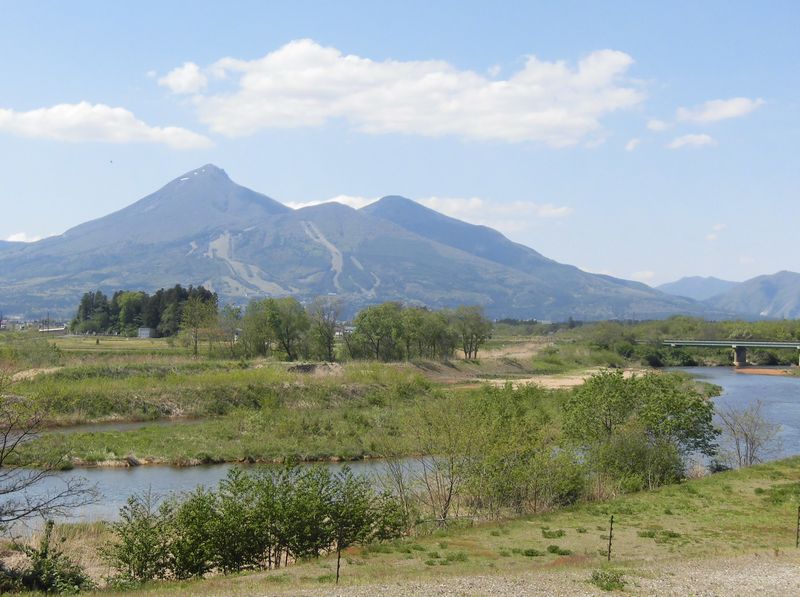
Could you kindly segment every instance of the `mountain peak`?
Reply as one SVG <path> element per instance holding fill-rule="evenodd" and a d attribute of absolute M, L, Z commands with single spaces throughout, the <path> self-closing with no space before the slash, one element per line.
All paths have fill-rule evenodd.
<path fill-rule="evenodd" d="M 214 179 L 227 182 L 232 182 L 230 178 L 224 170 L 211 163 L 208 163 L 198 168 L 185 173 L 172 181 L 174 183 L 185 182 L 191 180 L 205 180 Z"/>

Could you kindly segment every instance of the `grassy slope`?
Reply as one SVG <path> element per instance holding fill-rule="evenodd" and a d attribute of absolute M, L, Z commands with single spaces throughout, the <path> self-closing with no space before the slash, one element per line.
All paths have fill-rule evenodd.
<path fill-rule="evenodd" d="M 722 473 L 654 491 L 626 496 L 603 503 L 582 504 L 560 511 L 463 529 L 437 532 L 430 536 L 410 538 L 387 545 L 350 549 L 343 560 L 343 585 L 402 583 L 478 575 L 501 575 L 505 577 L 532 572 L 558 574 L 561 569 L 588 579 L 591 571 L 604 566 L 609 515 L 615 515 L 613 565 L 624 570 L 627 578 L 635 583 L 636 577 L 652 574 L 651 568 L 669 562 L 686 562 L 726 556 L 794 550 L 797 507 L 800 496 L 800 457 L 739 471 Z M 283 570 L 213 578 L 202 581 L 157 584 L 126 595 L 227 595 L 289 593 L 330 583 L 336 560 L 331 557 L 299 564 Z M 572 555 L 525 556 L 525 549 L 546 552 L 550 544 L 572 551 Z M 563 532 L 563 537 L 544 537 L 545 532 L 557 535 Z"/>

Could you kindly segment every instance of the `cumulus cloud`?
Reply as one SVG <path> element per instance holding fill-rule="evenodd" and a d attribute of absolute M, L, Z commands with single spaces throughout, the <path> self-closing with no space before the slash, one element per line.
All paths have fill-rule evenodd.
<path fill-rule="evenodd" d="M 269 128 L 319 126 L 333 120 L 343 120 L 356 130 L 367 133 L 399 133 L 432 136 L 453 135 L 470 139 L 509 141 L 539 141 L 555 147 L 574 145 L 601 129 L 601 119 L 608 114 L 638 105 L 644 98 L 643 92 L 624 77 L 634 60 L 623 52 L 608 50 L 594 51 L 572 66 L 562 61 L 548 62 L 529 55 L 521 69 L 501 80 L 472 71 L 459 69 L 443 61 L 377 61 L 354 55 L 347 55 L 332 47 L 324 47 L 311 40 L 296 40 L 256 60 L 221 59 L 203 71 L 224 89 L 193 96 L 199 118 L 215 132 L 236 138 Z"/>
<path fill-rule="evenodd" d="M 299 209 L 307 207 L 319 205 L 325 203 L 336 202 L 353 208 L 354 209 L 359 209 L 376 201 L 379 198 L 369 198 L 360 196 L 338 195 L 326 200 L 314 200 L 306 202 L 285 202 L 285 205 L 293 209 Z"/>
<path fill-rule="evenodd" d="M 638 138 L 632 138 L 626 143 L 625 148 L 626 151 L 631 152 L 635 150 L 640 144 L 641 140 Z"/>
<path fill-rule="evenodd" d="M 631 279 L 646 283 L 653 280 L 655 277 L 655 272 L 650 270 L 643 270 L 645 271 L 640 271 L 630 274 Z"/>
<path fill-rule="evenodd" d="M 656 132 L 660 132 L 665 130 L 669 128 L 669 123 L 658 119 L 652 119 L 647 122 L 647 128 L 652 131 Z"/>
<path fill-rule="evenodd" d="M 713 225 L 711 231 L 706 235 L 706 239 L 713 242 L 719 239 L 719 233 L 726 229 L 727 225 L 723 223 L 718 223 Z"/>
<path fill-rule="evenodd" d="M 85 102 L 74 104 L 59 104 L 51 107 L 22 112 L 6 109 L 0 109 L 0 131 L 23 137 L 47 139 L 69 142 L 98 142 L 121 143 L 140 142 L 161 143 L 177 149 L 187 149 L 207 147 L 211 145 L 211 141 L 206 137 L 183 128 L 171 126 L 165 127 L 151 126 L 135 117 L 133 113 L 123 108 Z"/>
<path fill-rule="evenodd" d="M 674 139 L 666 146 L 670 149 L 678 149 L 686 147 L 692 147 L 715 146 L 717 143 L 712 137 L 706 134 L 687 134 Z"/>
<path fill-rule="evenodd" d="M 429 208 L 447 215 L 476 224 L 482 224 L 510 233 L 521 231 L 529 227 L 532 219 L 538 220 L 545 219 L 560 219 L 572 215 L 574 211 L 571 207 L 555 205 L 551 203 L 540 203 L 520 200 L 502 203 L 488 201 L 479 197 L 460 198 L 456 197 L 437 197 L 422 198 L 418 202 Z"/>
<path fill-rule="evenodd" d="M 514 201 L 503 203 L 488 200 L 478 197 L 433 197 L 416 199 L 419 204 L 444 214 L 470 223 L 489 226 L 505 234 L 514 234 L 523 232 L 542 220 L 552 220 L 565 218 L 573 214 L 574 210 L 567 206 L 560 206 L 550 203 L 540 203 L 528 201 Z M 286 202 L 285 204 L 294 209 L 298 209 L 330 202 L 337 202 L 358 209 L 377 201 L 379 199 L 360 196 L 339 195 L 330 199 L 304 202 Z"/>
<path fill-rule="evenodd" d="M 6 241 L 15 242 L 23 242 L 28 243 L 35 242 L 42 239 L 42 236 L 30 235 L 25 232 L 17 232 L 19 233 L 12 234 L 5 239 Z"/>
<path fill-rule="evenodd" d="M 676 117 L 680 121 L 703 123 L 715 122 L 722 120 L 741 117 L 751 113 L 760 107 L 765 103 L 762 98 L 753 99 L 742 97 L 738 97 L 725 100 L 712 100 L 691 108 L 682 107 L 677 110 Z"/>
<path fill-rule="evenodd" d="M 169 89 L 173 94 L 191 94 L 199 92 L 207 86 L 208 80 L 207 76 L 202 73 L 198 65 L 193 62 L 186 62 L 181 66 L 175 68 L 164 76 L 158 79 L 158 84 Z"/>

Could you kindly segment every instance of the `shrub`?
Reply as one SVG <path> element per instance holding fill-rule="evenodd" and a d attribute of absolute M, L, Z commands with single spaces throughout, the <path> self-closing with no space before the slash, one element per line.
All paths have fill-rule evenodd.
<path fill-rule="evenodd" d="M 171 513 L 170 504 L 166 503 L 157 508 L 155 497 L 149 492 L 129 497 L 119 514 L 120 520 L 111 525 L 115 540 L 106 545 L 101 551 L 102 557 L 120 573 L 116 580 L 125 585 L 129 582 L 140 583 L 167 576 L 170 568 L 169 531 Z"/>
<path fill-rule="evenodd" d="M 26 546 L 21 549 L 30 558 L 30 567 L 23 570 L 18 576 L 19 585 L 28 590 L 62 594 L 73 594 L 85 590 L 90 590 L 94 588 L 94 584 L 81 567 L 72 561 L 56 547 L 51 545 L 54 522 L 48 521 L 38 548 Z"/>
<path fill-rule="evenodd" d="M 542 536 L 545 538 L 559 538 L 565 536 L 565 531 L 561 529 L 553 530 L 552 531 L 544 528 L 542 528 Z"/>
<path fill-rule="evenodd" d="M 544 555 L 544 553 L 538 550 L 531 548 L 523 550 L 521 554 L 527 557 L 538 557 Z"/>
<path fill-rule="evenodd" d="M 607 591 L 622 590 L 626 583 L 621 571 L 613 569 L 602 569 L 593 571 L 590 580 L 590 582 L 602 590 Z"/>
<path fill-rule="evenodd" d="M 556 545 L 549 545 L 547 549 L 548 553 L 559 555 L 571 555 L 572 551 L 568 549 L 564 549 Z"/>

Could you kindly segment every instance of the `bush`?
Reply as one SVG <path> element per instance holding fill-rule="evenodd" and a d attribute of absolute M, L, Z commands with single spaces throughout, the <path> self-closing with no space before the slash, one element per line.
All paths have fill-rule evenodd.
<path fill-rule="evenodd" d="M 523 555 L 527 557 L 538 557 L 544 555 L 544 553 L 538 550 L 531 548 L 529 548 L 522 551 L 522 555 Z"/>
<path fill-rule="evenodd" d="M 187 496 L 171 498 L 158 506 L 150 493 L 131 497 L 120 513 L 120 520 L 111 527 L 116 538 L 103 549 L 104 558 L 118 572 L 111 582 L 121 588 L 156 579 L 201 577 L 213 569 L 227 573 L 250 569 L 276 568 L 285 562 L 336 552 L 340 558 L 342 550 L 352 545 L 397 538 L 405 531 L 405 520 L 396 501 L 388 495 L 376 495 L 368 480 L 355 476 L 348 468 L 335 476 L 325 467 L 295 468 L 252 474 L 237 468 L 231 470 L 215 491 L 200 489 Z M 392 551 L 388 546 L 375 545 L 367 551 Z M 415 544 L 407 550 L 422 548 Z"/>
<path fill-rule="evenodd" d="M 602 569 L 593 571 L 590 580 L 590 582 L 602 590 L 608 591 L 623 590 L 626 583 L 621 571 L 613 569 Z"/>
<path fill-rule="evenodd" d="M 85 590 L 90 590 L 94 588 L 94 584 L 81 567 L 72 561 L 56 547 L 51 545 L 54 522 L 47 521 L 42 539 L 38 548 L 25 546 L 21 550 L 30 558 L 30 566 L 18 574 L 18 586 L 28 590 L 62 594 L 73 594 Z"/>
<path fill-rule="evenodd" d="M 110 525 L 116 540 L 106 545 L 101 551 L 102 556 L 119 574 L 115 581 L 123 584 L 140 583 L 166 577 L 171 569 L 169 541 L 172 511 L 168 502 L 157 508 L 155 496 L 149 491 L 128 498 L 126 505 L 119 511 L 120 520 Z"/>
<path fill-rule="evenodd" d="M 549 545 L 547 549 L 548 553 L 559 555 L 571 555 L 572 551 L 568 549 L 564 549 L 556 545 Z"/>

